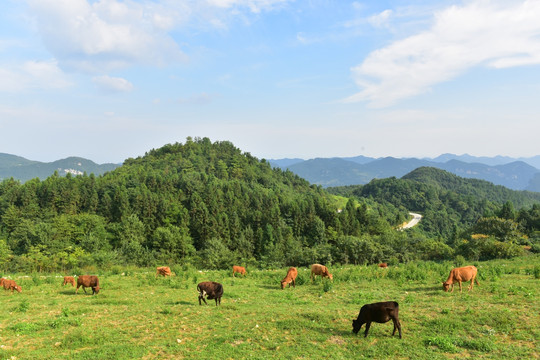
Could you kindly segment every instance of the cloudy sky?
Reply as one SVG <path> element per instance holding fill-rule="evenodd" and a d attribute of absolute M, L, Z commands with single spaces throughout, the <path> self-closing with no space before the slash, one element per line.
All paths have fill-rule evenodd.
<path fill-rule="evenodd" d="M 2 0 L 0 4 L 0 152 L 22 156 L 32 160 L 52 161 L 71 156 L 81 156 L 99 163 L 122 161 L 168 143 L 185 142 L 187 136 L 231 141 L 235 146 L 260 158 L 362 156 L 433 157 L 446 152 L 482 156 L 531 156 L 540 154 L 540 0 L 391 1 L 271 0 Z"/>

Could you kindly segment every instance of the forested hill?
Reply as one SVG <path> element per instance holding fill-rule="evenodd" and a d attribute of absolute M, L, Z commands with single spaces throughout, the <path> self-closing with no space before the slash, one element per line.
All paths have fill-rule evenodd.
<path fill-rule="evenodd" d="M 422 213 L 424 216 L 418 228 L 431 236 L 442 236 L 446 238 L 456 237 L 460 231 L 470 230 L 482 217 L 498 217 L 517 222 L 511 225 L 517 227 L 519 222 L 526 223 L 525 227 L 538 229 L 540 223 L 532 225 L 540 219 L 540 192 L 515 191 L 483 180 L 463 178 L 443 170 L 429 167 L 421 167 L 398 179 L 394 178 L 376 179 L 365 185 L 357 185 L 331 188 L 327 189 L 330 193 L 362 199 L 377 199 L 377 202 Z M 533 231 L 526 235 L 532 237 L 539 235 Z M 529 216 L 533 214 L 534 220 Z"/>
<path fill-rule="evenodd" d="M 540 193 L 536 192 L 512 190 L 500 185 L 496 185 L 486 180 L 466 178 L 461 177 L 440 169 L 429 167 L 420 167 L 403 176 L 402 179 L 411 180 L 428 185 L 433 185 L 439 188 L 455 192 L 461 195 L 473 196 L 479 199 L 485 199 L 493 202 L 504 203 L 508 201 L 512 202 L 515 207 L 520 208 L 526 206 L 530 206 L 535 203 L 540 203 Z"/>
<path fill-rule="evenodd" d="M 540 206 L 515 214 L 513 208 L 472 195 L 463 195 L 444 189 L 445 185 L 425 184 L 415 180 L 393 178 L 375 181 L 347 192 L 356 199 L 331 194 L 319 186 L 312 185 L 292 172 L 270 167 L 269 163 L 242 151 L 226 141 L 212 143 L 208 138 L 188 138 L 186 142 L 167 145 L 134 159 L 127 159 L 122 166 L 101 176 L 89 175 L 53 175 L 44 180 L 32 179 L 23 184 L 10 178 L 0 182 L 0 271 L 68 271 L 81 274 L 81 269 L 100 269 L 126 265 L 150 266 L 161 265 L 192 264 L 200 268 L 228 268 L 234 264 L 264 267 L 303 266 L 318 262 L 328 264 L 396 262 L 414 259 L 450 259 L 456 254 L 467 256 L 474 254 L 469 247 L 459 247 L 458 236 L 468 236 L 483 214 L 505 215 L 502 236 L 498 222 L 482 228 L 481 233 L 490 236 L 493 229 L 498 231 L 474 258 L 508 257 L 523 254 L 522 245 L 537 246 Z M 424 217 L 418 230 L 395 231 L 406 220 L 408 210 L 422 210 Z"/>
<path fill-rule="evenodd" d="M 48 266 L 74 267 L 68 260 L 71 256 L 99 266 L 116 263 L 145 265 L 157 263 L 180 263 L 188 261 L 203 267 L 225 267 L 234 262 L 244 263 L 254 261 L 260 264 L 306 264 L 331 258 L 330 245 L 342 236 L 360 236 L 368 227 L 377 231 L 389 230 L 407 215 L 391 207 L 379 211 L 377 203 L 359 213 L 351 202 L 345 209 L 346 199 L 337 200 L 320 187 L 312 185 L 291 172 L 273 168 L 266 162 L 241 151 L 228 142 L 212 142 L 206 138 L 188 139 L 184 144 L 173 144 L 149 151 L 145 156 L 126 160 L 122 166 L 102 176 L 52 176 L 43 181 L 33 179 L 22 184 L 10 179 L 0 182 L 0 248 L 5 244 L 5 253 L 12 254 L 11 262 L 18 261 L 19 267 L 30 266 L 39 259 L 52 259 Z M 338 207 L 345 207 L 338 213 Z"/>

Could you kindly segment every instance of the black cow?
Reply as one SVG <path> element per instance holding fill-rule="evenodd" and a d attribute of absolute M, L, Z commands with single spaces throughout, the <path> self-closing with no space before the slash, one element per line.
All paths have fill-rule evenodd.
<path fill-rule="evenodd" d="M 215 299 L 216 305 L 221 304 L 221 298 L 224 292 L 222 284 L 215 282 L 209 281 L 205 281 L 207 282 L 202 282 L 197 285 L 197 289 L 199 293 L 198 299 L 200 305 L 202 305 L 201 300 L 202 300 L 207 304 L 205 297 L 207 296 L 208 299 Z"/>
<path fill-rule="evenodd" d="M 393 301 L 381 302 L 363 305 L 361 308 L 357 319 L 352 321 L 353 331 L 356 335 L 364 324 L 366 324 L 365 336 L 366 338 L 372 322 L 383 323 L 393 320 L 394 326 L 392 336 L 394 335 L 397 329 L 399 333 L 400 340 L 402 338 L 401 327 L 398 316 L 399 306 L 397 302 Z"/>

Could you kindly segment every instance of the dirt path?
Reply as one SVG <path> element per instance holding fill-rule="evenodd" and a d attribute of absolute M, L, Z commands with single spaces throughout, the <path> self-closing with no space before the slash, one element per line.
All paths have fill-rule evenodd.
<path fill-rule="evenodd" d="M 413 219 L 409 222 L 401 227 L 400 226 L 400 230 L 411 228 L 419 223 L 422 217 L 422 215 L 415 213 L 409 212 L 409 214 L 413 216 Z"/>

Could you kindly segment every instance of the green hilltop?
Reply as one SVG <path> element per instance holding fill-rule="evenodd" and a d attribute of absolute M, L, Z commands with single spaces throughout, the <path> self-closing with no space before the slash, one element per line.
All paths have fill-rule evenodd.
<path fill-rule="evenodd" d="M 450 259 L 458 255 L 468 257 L 470 249 L 462 243 L 479 231 L 486 235 L 476 258 L 510 257 L 524 254 L 524 246 L 536 252 L 538 245 L 539 200 L 529 194 L 506 190 L 496 198 L 486 182 L 480 184 L 426 168 L 401 179 L 394 178 L 375 180 L 364 186 L 326 189 L 311 184 L 290 171 L 274 168 L 267 162 L 242 151 L 227 141 L 212 142 L 207 138 L 188 138 L 185 143 L 170 144 L 148 152 L 143 156 L 126 160 L 123 165 L 102 175 L 53 175 L 43 180 L 33 179 L 22 184 L 12 178 L 1 181 L 0 187 L 0 270 L 42 271 L 87 267 L 108 267 L 119 264 L 146 266 L 158 264 L 191 264 L 203 268 L 229 268 L 233 263 L 262 267 L 309 264 L 399 262 L 415 259 Z M 422 211 L 423 221 L 412 230 L 396 231 L 408 219 L 408 211 Z M 451 182 L 461 182 L 465 184 L 458 189 Z"/>

